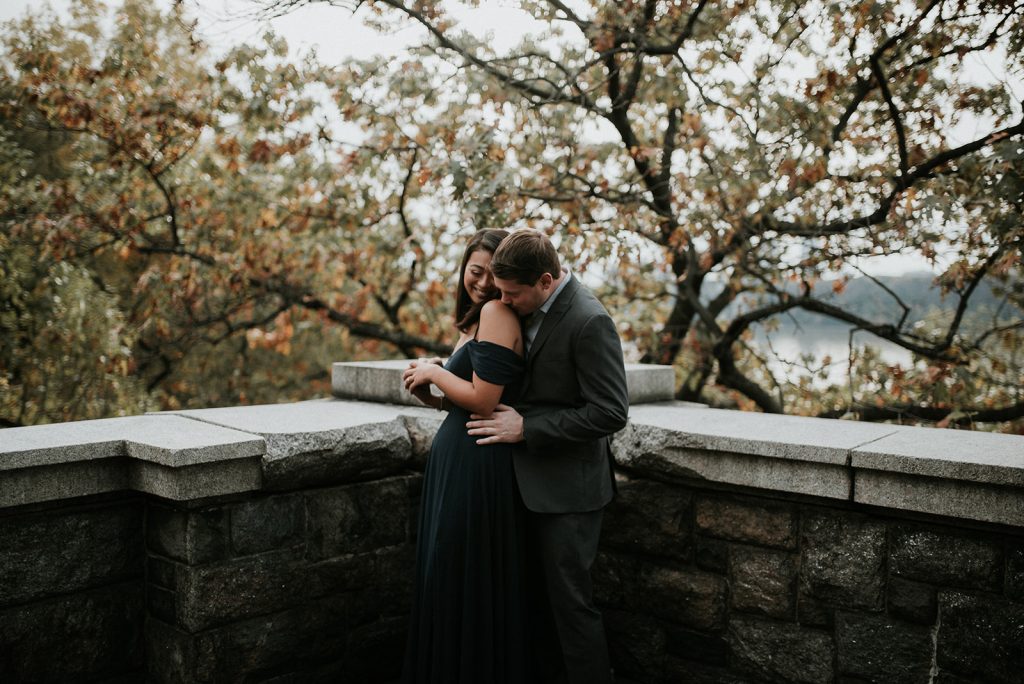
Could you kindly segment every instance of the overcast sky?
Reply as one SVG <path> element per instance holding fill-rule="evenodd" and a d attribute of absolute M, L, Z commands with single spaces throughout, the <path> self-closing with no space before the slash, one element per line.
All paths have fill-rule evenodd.
<path fill-rule="evenodd" d="M 346 9 L 321 3 L 301 7 L 269 23 L 275 32 L 285 37 L 294 55 L 314 47 L 323 63 L 336 64 L 349 57 L 365 57 L 398 52 L 422 35 L 414 26 L 384 38 L 365 26 Z M 268 24 L 255 18 L 254 3 L 243 0 L 185 0 L 188 12 L 199 21 L 199 32 L 214 51 L 221 52 L 235 45 L 253 40 L 263 33 Z M 542 30 L 545 25 L 510 3 L 497 0 L 476 8 L 461 8 L 456 14 L 459 24 L 479 36 L 489 36 L 489 40 L 499 51 L 513 45 L 527 32 Z M 0 0 L 0 22 L 25 14 L 26 9 L 45 6 L 38 0 Z M 71 4 L 69 0 L 47 0 L 57 13 L 64 13 Z M 170 0 L 156 0 L 170 7 Z"/>
<path fill-rule="evenodd" d="M 294 56 L 314 48 L 322 64 L 339 64 L 347 58 L 397 53 L 422 36 L 415 26 L 384 37 L 366 27 L 347 10 L 325 4 L 303 6 L 268 23 L 274 31 L 287 40 Z M 198 32 L 216 54 L 224 52 L 232 46 L 255 40 L 266 30 L 267 23 L 256 19 L 253 3 L 246 0 L 185 0 L 189 11 L 198 21 Z M 499 53 L 518 42 L 525 33 L 542 31 L 545 25 L 503 0 L 495 0 L 477 8 L 463 8 L 455 14 L 460 25 L 481 37 L 486 37 Z M 928 267 L 920 258 L 890 257 L 867 265 L 872 274 L 893 274 Z M 0 22 L 23 15 L 29 7 L 38 8 L 44 5 L 37 0 L 0 0 Z M 972 68 L 981 80 L 997 79 L 1006 74 L 998 55 L 988 55 Z M 71 4 L 69 0 L 47 0 L 57 14 L 64 14 Z M 967 138 L 977 136 L 981 131 L 969 130 L 981 123 L 976 121 L 974 126 L 965 126 L 955 132 Z M 1007 85 L 1018 101 L 1024 90 L 1017 79 Z M 155 0 L 169 6 L 172 0 Z"/>

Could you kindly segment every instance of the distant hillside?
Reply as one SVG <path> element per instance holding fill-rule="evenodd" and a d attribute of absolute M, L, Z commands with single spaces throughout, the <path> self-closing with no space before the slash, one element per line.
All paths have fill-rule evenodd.
<path fill-rule="evenodd" d="M 833 293 L 832 281 L 822 281 L 816 284 L 814 292 L 816 298 L 832 303 L 855 315 L 876 323 L 897 322 L 902 314 L 902 309 L 895 299 L 878 284 L 880 283 L 897 295 L 910 310 L 907 321 L 918 320 L 935 311 L 954 311 L 959 302 L 955 293 L 942 297 L 931 273 L 921 272 L 896 276 L 878 277 L 877 282 L 865 277 L 852 278 L 841 293 Z M 983 283 L 972 297 L 967 317 L 984 316 L 988 320 L 1001 301 L 988 284 Z M 802 326 L 826 326 L 849 327 L 846 323 L 815 313 L 797 309 L 791 312 L 792 318 Z M 1020 315 L 1019 311 L 1006 310 L 1003 314 L 1009 316 Z M 794 293 L 798 287 L 792 286 Z"/>

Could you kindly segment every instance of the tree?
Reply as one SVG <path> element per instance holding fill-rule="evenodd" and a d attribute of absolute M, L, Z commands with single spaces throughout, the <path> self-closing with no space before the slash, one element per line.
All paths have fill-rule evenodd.
<path fill-rule="evenodd" d="M 217 63 L 194 37 L 181 7 L 167 13 L 133 0 L 113 15 L 91 1 L 75 3 L 68 19 L 33 15 L 5 28 L 0 85 L 0 173 L 0 234 L 3 314 L 0 318 L 0 420 L 13 425 L 130 413 L 145 410 L 306 397 L 327 389 L 330 360 L 378 354 L 382 342 L 402 353 L 441 352 L 450 327 L 447 278 L 453 245 L 407 213 L 413 195 L 414 150 L 334 143 L 316 114 L 324 94 L 347 86 L 311 58 L 298 65 L 288 63 L 286 44 L 270 35 L 260 44 L 238 47 Z"/>
<path fill-rule="evenodd" d="M 181 2 L 167 13 L 130 0 L 113 17 L 91 0 L 78 0 L 69 19 L 30 17 L 6 29 L 0 80 L 0 236 L 3 258 L 0 420 L 13 425 L 134 411 L 306 397 L 325 389 L 329 360 L 445 351 L 450 340 L 450 273 L 465 235 L 482 226 L 535 227 L 551 233 L 582 277 L 597 281 L 625 336 L 645 360 L 676 365 L 680 397 L 768 411 L 959 424 L 1018 421 L 1024 413 L 1021 365 L 1024 295 L 1020 260 L 1024 191 L 1021 108 L 1001 82 L 977 78 L 976 58 L 993 54 L 1010 77 L 1021 72 L 1024 4 L 1017 2 L 707 2 L 522 2 L 551 28 L 504 55 L 459 28 L 443 2 L 335 1 L 385 31 L 409 22 L 422 28 L 426 41 L 395 61 L 381 58 L 326 68 L 311 57 L 291 63 L 284 42 L 271 35 L 216 59 L 196 36 Z M 912 364 L 887 363 L 873 349 L 852 349 L 848 384 L 811 382 L 826 359 L 806 359 L 810 371 L 779 374 L 751 334 L 798 310 L 825 317 L 912 352 Z M 876 280 L 878 297 L 895 301 L 895 316 L 858 313 L 838 297 L 858 256 L 916 252 L 934 260 L 949 307 L 926 316 L 910 309 L 883 280 Z M 265 12 L 287 12 L 305 0 L 269 0 Z M 980 292 L 995 291 L 998 304 L 985 313 L 975 303 Z M 950 137 L 966 125 L 978 135 Z"/>
<path fill-rule="evenodd" d="M 1020 353 L 1024 314 L 1021 283 L 1024 117 L 1005 82 L 978 77 L 978 56 L 993 56 L 1007 78 L 1020 78 L 1024 48 L 1024 3 L 1000 0 L 882 0 L 814 2 L 783 0 L 572 2 L 531 0 L 519 4 L 551 27 L 504 55 L 460 28 L 444 2 L 361 0 L 338 4 L 386 28 L 412 23 L 425 30 L 421 68 L 447 78 L 448 101 L 473 100 L 477 111 L 434 112 L 451 131 L 469 124 L 468 116 L 491 128 L 488 158 L 462 173 L 487 187 L 477 193 L 455 173 L 447 178 L 464 205 L 482 207 L 500 223 L 538 227 L 560 237 L 564 251 L 582 266 L 599 263 L 607 297 L 647 361 L 675 364 L 681 373 L 680 398 L 738 402 L 770 412 L 789 410 L 872 419 L 919 418 L 959 424 L 1020 419 L 1024 414 Z M 861 386 L 829 391 L 806 402 L 808 388 L 776 378 L 747 341 L 753 329 L 797 308 L 839 321 L 910 351 L 915 363 L 879 374 L 855 368 Z M 825 278 L 840 293 L 856 257 L 920 253 L 941 271 L 935 282 L 951 303 L 951 314 L 927 320 L 901 306 L 901 315 L 881 320 L 857 316 L 814 286 Z M 409 83 L 404 64 L 377 65 L 362 90 L 380 93 L 377 107 Z M 1002 303 L 991 319 L 968 315 L 983 283 L 998 290 Z M 305 0 L 263 2 L 270 14 L 291 11 Z M 394 106 L 390 115 L 414 125 L 425 115 Z M 965 140 L 950 134 L 957 126 L 980 130 Z M 418 76 L 422 90 L 441 87 L 438 81 Z M 880 281 L 877 297 L 896 298 Z"/>

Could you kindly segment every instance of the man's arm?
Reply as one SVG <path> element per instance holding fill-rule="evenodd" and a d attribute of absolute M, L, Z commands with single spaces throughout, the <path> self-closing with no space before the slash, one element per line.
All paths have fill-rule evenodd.
<path fill-rule="evenodd" d="M 490 416 L 473 414 L 467 424 L 468 434 L 477 438 L 477 444 L 518 443 L 525 439 L 528 450 L 533 451 L 567 442 L 587 442 L 615 433 L 626 425 L 628 413 L 628 397 L 621 344 L 611 318 L 606 314 L 594 316 L 585 323 L 578 337 L 574 350 L 577 379 L 584 402 L 583 407 L 534 407 L 525 418 L 512 407 L 500 404 Z"/>

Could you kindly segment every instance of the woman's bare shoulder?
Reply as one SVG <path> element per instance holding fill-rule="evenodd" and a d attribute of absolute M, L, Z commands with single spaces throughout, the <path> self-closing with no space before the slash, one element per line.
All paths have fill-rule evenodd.
<path fill-rule="evenodd" d="M 487 317 L 497 322 L 501 322 L 508 321 L 517 322 L 518 319 L 514 311 L 513 311 L 499 300 L 495 299 L 485 303 L 481 310 L 481 318 Z"/>
<path fill-rule="evenodd" d="M 511 309 L 497 300 L 493 300 L 486 303 L 481 310 L 478 339 L 486 339 L 492 341 L 499 341 L 508 346 L 518 333 L 520 328 L 517 316 Z"/>

